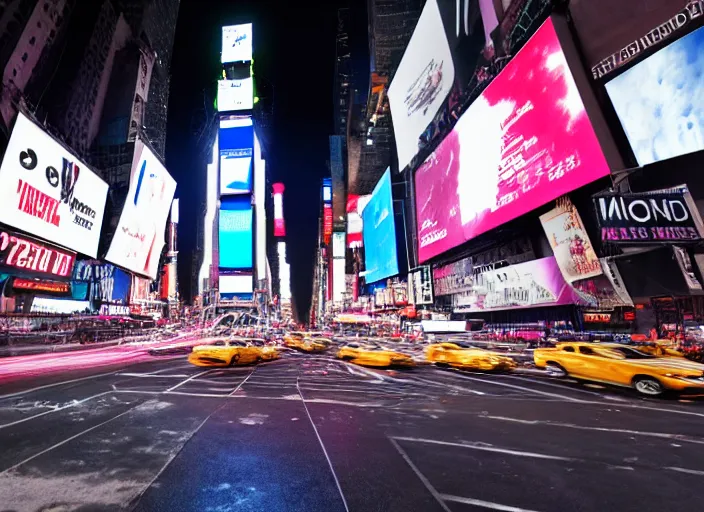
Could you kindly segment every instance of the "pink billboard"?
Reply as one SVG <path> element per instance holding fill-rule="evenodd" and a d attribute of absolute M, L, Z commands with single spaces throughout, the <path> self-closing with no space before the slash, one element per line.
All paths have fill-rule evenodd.
<path fill-rule="evenodd" d="M 565 280 L 554 256 L 498 268 L 483 268 L 481 272 L 474 272 L 472 288 L 453 296 L 453 311 L 458 313 L 527 308 L 532 307 L 583 304 L 587 303 Z"/>
<path fill-rule="evenodd" d="M 423 262 L 574 190 L 609 174 L 609 168 L 560 45 L 552 20 L 548 19 L 462 116 L 452 131 L 415 173 L 416 210 L 419 242 L 419 260 Z"/>

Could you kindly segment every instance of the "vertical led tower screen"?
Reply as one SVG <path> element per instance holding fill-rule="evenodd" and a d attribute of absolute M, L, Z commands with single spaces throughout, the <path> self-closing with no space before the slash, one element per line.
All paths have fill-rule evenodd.
<path fill-rule="evenodd" d="M 420 262 L 424 262 L 567 193 L 609 174 L 610 170 L 561 47 L 552 20 L 548 19 L 462 116 L 452 131 L 415 173 L 415 193 Z"/>
<path fill-rule="evenodd" d="M 367 283 L 373 283 L 396 275 L 399 271 L 398 266 L 396 236 L 390 170 L 388 168 L 373 190 L 370 200 L 362 212 L 366 271 L 365 278 Z"/>
<path fill-rule="evenodd" d="M 222 27 L 222 37 L 221 60 L 222 64 L 244 61 L 251 61 L 253 52 L 253 25 L 250 23 Z"/>
<path fill-rule="evenodd" d="M 233 119 L 224 119 L 220 121 L 219 140 L 220 168 L 220 195 L 245 194 L 252 192 L 252 171 L 254 140 L 254 129 L 251 117 L 241 117 Z"/>
<path fill-rule="evenodd" d="M 283 211 L 283 196 L 285 188 L 284 183 L 274 183 L 272 187 L 273 189 L 274 211 L 274 237 L 283 237 L 286 235 Z"/>
<path fill-rule="evenodd" d="M 253 210 L 250 197 L 222 198 L 219 214 L 219 267 L 225 269 L 252 269 L 253 263 Z"/>

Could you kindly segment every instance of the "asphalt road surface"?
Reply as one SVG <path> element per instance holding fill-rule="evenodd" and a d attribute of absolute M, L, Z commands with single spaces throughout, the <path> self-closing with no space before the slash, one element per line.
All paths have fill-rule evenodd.
<path fill-rule="evenodd" d="M 252 367 L 206 369 L 189 366 L 184 357 L 161 359 L 104 372 L 65 374 L 0 390 L 0 511 L 84 512 L 130 510 L 153 512 L 299 511 L 303 512 L 474 511 L 593 511 L 704 510 L 704 403 L 696 401 L 639 399 L 633 393 L 526 375 L 491 375 L 443 370 L 428 366 L 400 372 L 368 370 L 327 357 L 288 353 L 281 360 Z"/>

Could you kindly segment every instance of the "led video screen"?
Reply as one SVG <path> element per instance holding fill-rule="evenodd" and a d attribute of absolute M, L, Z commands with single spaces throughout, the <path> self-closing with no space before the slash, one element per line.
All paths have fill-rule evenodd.
<path fill-rule="evenodd" d="M 249 78 L 229 80 L 220 80 L 218 83 L 218 91 L 217 104 L 219 112 L 228 112 L 242 110 L 251 110 L 253 107 L 253 80 L 250 76 Z"/>
<path fill-rule="evenodd" d="M 553 23 L 549 18 L 462 116 L 452 131 L 415 173 L 415 190 L 419 260 L 423 262 L 567 193 L 609 174 L 609 168 L 560 45 Z"/>
<path fill-rule="evenodd" d="M 639 165 L 645 165 L 704 149 L 704 26 L 665 47 L 606 84 L 607 91 L 632 147 Z"/>
<path fill-rule="evenodd" d="M 396 234 L 391 184 L 390 170 L 388 168 L 374 189 L 369 202 L 362 212 L 364 244 L 366 248 L 365 255 L 365 262 L 366 270 L 365 279 L 367 283 L 373 283 L 395 275 L 399 273 L 397 254 Z"/>
<path fill-rule="evenodd" d="M 229 269 L 251 269 L 253 265 L 253 211 L 250 197 L 239 197 L 235 198 L 223 198 L 219 215 L 219 267 Z"/>
<path fill-rule="evenodd" d="M 254 128 L 250 117 L 239 118 L 221 121 L 219 134 L 220 172 L 220 195 L 245 194 L 252 192 L 252 171 L 254 140 Z"/>
<path fill-rule="evenodd" d="M 437 0 L 428 0 L 421 15 L 391 84 L 388 92 L 399 161 L 399 169 L 404 169 L 418 152 L 418 139 L 426 129 L 450 92 L 455 78 L 455 73 L 451 51 L 447 40 L 444 36 L 445 30 Z"/>
<path fill-rule="evenodd" d="M 237 294 L 246 293 L 253 293 L 253 279 L 252 275 L 219 275 L 219 292 L 228 294 L 233 293 Z"/>
<path fill-rule="evenodd" d="M 164 238 L 166 223 L 176 188 L 176 182 L 157 157 L 139 138 L 135 144 L 128 195 L 125 202 L 115 234 L 112 240 L 106 256 L 107 261 L 152 279 L 156 278 L 162 249 L 165 243 Z"/>
<path fill-rule="evenodd" d="M 222 27 L 222 40 L 221 63 L 229 63 L 241 61 L 252 61 L 253 44 L 252 39 L 253 31 L 253 27 L 251 23 L 244 24 Z"/>

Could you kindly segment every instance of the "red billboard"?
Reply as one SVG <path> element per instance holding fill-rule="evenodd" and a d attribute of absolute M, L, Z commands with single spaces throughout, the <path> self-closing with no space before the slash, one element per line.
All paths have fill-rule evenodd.
<path fill-rule="evenodd" d="M 324 243 L 329 245 L 333 229 L 333 219 L 332 206 L 329 202 L 324 205 L 323 225 Z"/>
<path fill-rule="evenodd" d="M 286 237 L 283 209 L 283 195 L 285 188 L 284 183 L 274 183 L 272 186 L 273 190 L 274 208 L 274 237 Z"/>
<path fill-rule="evenodd" d="M 549 18 L 461 117 L 452 131 L 415 173 L 415 190 L 420 262 L 424 261 L 455 247 L 578 188 L 609 174 L 610 170 L 561 47 L 553 22 Z"/>
<path fill-rule="evenodd" d="M 12 267 L 26 271 L 39 273 L 59 277 L 69 277 L 72 273 L 76 257 L 75 253 L 54 248 L 9 230 L 0 230 L 0 266 Z"/>

